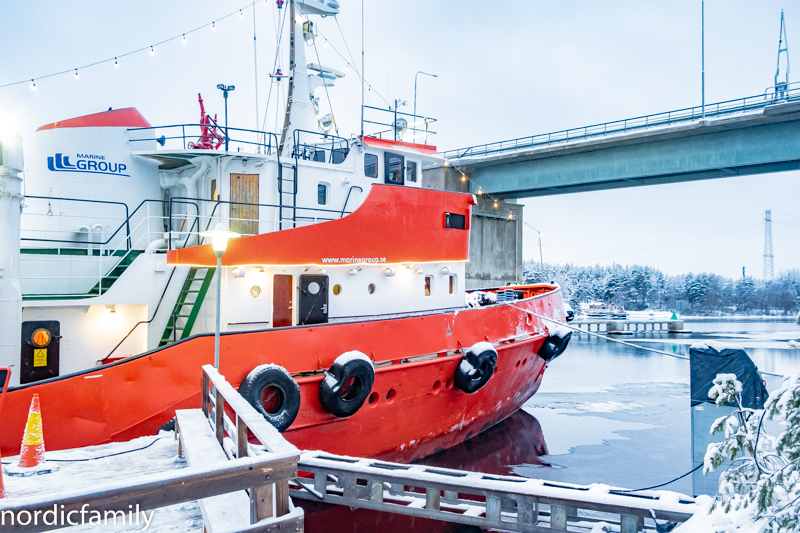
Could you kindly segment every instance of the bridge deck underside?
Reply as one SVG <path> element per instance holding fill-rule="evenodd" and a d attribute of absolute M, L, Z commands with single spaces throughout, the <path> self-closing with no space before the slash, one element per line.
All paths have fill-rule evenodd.
<path fill-rule="evenodd" d="M 479 189 L 500 198 L 517 198 L 689 181 L 800 169 L 800 107 L 796 104 L 782 104 L 753 116 L 695 124 L 617 136 L 589 142 L 565 143 L 557 147 L 511 153 L 480 159 L 454 161 L 471 175 L 471 192 L 476 193 Z"/>

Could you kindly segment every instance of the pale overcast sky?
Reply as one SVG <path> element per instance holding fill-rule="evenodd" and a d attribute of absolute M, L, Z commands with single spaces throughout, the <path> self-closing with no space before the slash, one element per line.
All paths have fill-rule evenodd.
<path fill-rule="evenodd" d="M 386 106 L 376 93 L 388 100 L 401 97 L 413 106 L 415 72 L 422 70 L 439 77 L 418 76 L 417 112 L 439 119 L 431 143 L 449 149 L 688 107 L 700 104 L 700 1 L 481 1 L 365 0 L 366 79 L 376 88 L 368 94 L 368 105 Z M 113 108 L 136 106 L 153 125 L 197 122 L 197 93 L 202 92 L 209 112 L 222 115 L 222 98 L 217 83 L 237 85 L 229 101 L 230 124 L 253 129 L 256 125 L 253 44 L 253 8 L 258 38 L 258 90 L 261 120 L 270 90 L 269 74 L 275 57 L 275 2 L 218 0 L 61 1 L 39 0 L 24 2 L 1 1 L 0 84 L 32 79 L 119 55 L 118 68 L 114 61 L 55 77 L 11 87 L 0 88 L 0 129 L 17 131 L 29 139 L 40 124 Z M 672 273 L 709 271 L 740 277 L 742 267 L 758 278 L 763 270 L 764 209 L 772 209 L 775 271 L 800 267 L 800 173 L 785 173 L 524 200 L 526 221 L 543 231 L 545 261 L 577 264 L 644 263 Z M 712 0 L 706 1 L 706 103 L 760 94 L 774 81 L 781 7 L 786 10 L 790 55 L 800 46 L 800 7 L 789 2 Z M 351 71 L 329 92 L 341 135 L 359 133 L 359 78 Z M 321 63 L 346 71 L 348 52 L 334 18 L 319 19 L 319 29 L 331 45 L 319 47 Z M 343 0 L 338 21 L 360 69 L 361 1 Z M 236 15 L 178 40 L 129 56 L 121 55 L 193 29 L 235 11 Z M 526 229 L 524 257 L 539 257 L 535 233 Z M 274 114 L 275 90 L 269 99 Z"/>

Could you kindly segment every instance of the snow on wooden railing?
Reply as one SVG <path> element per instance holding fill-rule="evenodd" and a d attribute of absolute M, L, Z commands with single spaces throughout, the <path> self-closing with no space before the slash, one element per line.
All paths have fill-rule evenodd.
<path fill-rule="evenodd" d="M 250 456 L 261 456 L 265 452 L 248 442 L 248 430 L 269 454 L 288 455 L 295 456 L 295 475 L 285 477 L 273 484 L 252 485 L 249 491 L 252 524 L 269 517 L 281 517 L 292 513 L 293 508 L 290 502 L 288 480 L 296 476 L 296 467 L 300 452 L 295 446 L 290 443 L 228 383 L 222 375 L 211 364 L 202 367 L 202 413 L 209 421 L 218 442 L 229 458 L 239 459 Z M 235 423 L 226 413 L 225 405 L 234 413 Z"/>
<path fill-rule="evenodd" d="M 243 490 L 280 480 L 290 479 L 296 475 L 297 457 L 295 453 L 277 453 L 255 457 L 243 457 L 234 461 L 219 462 L 201 467 L 192 467 L 99 485 L 90 483 L 84 488 L 47 495 L 35 495 L 18 498 L 0 499 L 0 515 L 4 516 L 9 526 L 8 517 L 27 516 L 27 525 L 18 522 L 8 529 L 17 532 L 40 532 L 64 527 L 63 517 L 85 514 L 87 507 L 105 517 L 106 512 L 127 514 L 131 508 L 140 512 Z M 269 531 L 270 524 L 259 525 L 238 531 Z M 54 509 L 58 510 L 57 516 L 61 516 L 61 522 L 54 517 L 49 523 L 46 513 L 54 513 Z M 302 529 L 303 517 L 301 513 L 294 521 Z M 43 520 L 31 521 L 32 516 L 43 516 Z"/>

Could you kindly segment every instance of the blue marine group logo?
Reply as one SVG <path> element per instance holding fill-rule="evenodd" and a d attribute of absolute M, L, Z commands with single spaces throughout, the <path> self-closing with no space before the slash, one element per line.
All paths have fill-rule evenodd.
<path fill-rule="evenodd" d="M 112 163 L 105 160 L 105 156 L 90 154 L 76 154 L 76 160 L 74 164 L 70 163 L 69 156 L 65 156 L 61 153 L 57 153 L 52 157 L 47 157 L 48 169 L 55 172 L 67 172 L 90 173 L 130 177 L 129 174 L 124 173 L 127 169 L 127 165 L 120 163 Z"/>

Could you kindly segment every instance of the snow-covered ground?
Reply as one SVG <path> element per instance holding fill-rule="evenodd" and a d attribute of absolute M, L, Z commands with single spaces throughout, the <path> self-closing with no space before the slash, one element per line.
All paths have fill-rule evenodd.
<path fill-rule="evenodd" d="M 57 467 L 54 472 L 26 477 L 3 476 L 8 500 L 34 495 L 44 497 L 51 496 L 62 491 L 81 489 L 121 480 L 129 480 L 142 475 L 158 473 L 186 467 L 186 463 L 177 457 L 177 443 L 172 432 L 162 432 L 157 436 L 143 437 L 127 442 L 60 451 L 46 452 L 47 462 Z M 158 533 L 203 531 L 201 511 L 197 502 L 187 502 L 182 504 L 156 509 L 147 531 Z M 74 526 L 63 530 L 71 532 L 95 531 L 124 532 L 143 531 L 143 520 L 139 525 L 103 525 L 99 530 L 97 525 Z M 8 465 L 16 465 L 19 457 L 2 457 L 4 475 Z M 110 457 L 104 457 L 112 454 L 120 454 Z"/>

